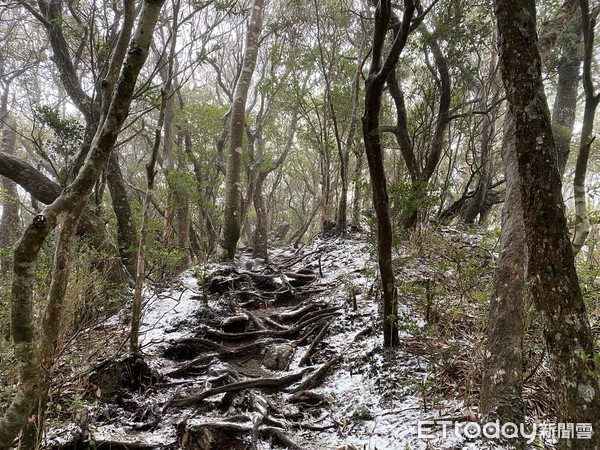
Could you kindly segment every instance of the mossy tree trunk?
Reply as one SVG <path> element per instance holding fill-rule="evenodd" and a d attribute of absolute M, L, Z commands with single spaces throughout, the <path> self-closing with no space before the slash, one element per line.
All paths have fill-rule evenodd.
<path fill-rule="evenodd" d="M 2 184 L 4 199 L 2 203 L 2 213 L 0 223 L 0 249 L 12 248 L 18 237 L 20 201 L 18 196 L 17 185 L 11 178 L 2 177 Z M 8 113 L 2 114 L 0 108 L 0 120 L 2 132 L 1 151 L 9 155 L 14 155 L 16 150 L 16 131 L 17 123 L 15 117 Z M 10 270 L 12 256 L 3 254 L 0 260 L 0 271 L 5 274 Z"/>
<path fill-rule="evenodd" d="M 559 448 L 597 449 L 600 444 L 600 390 L 594 359 L 594 344 L 577 276 L 564 210 L 555 144 L 552 134 L 550 116 L 542 82 L 540 53 L 537 47 L 535 0 L 494 0 L 495 12 L 498 24 L 502 75 L 511 113 L 515 118 L 515 144 L 521 189 L 525 233 L 528 250 L 528 278 L 531 282 L 531 293 L 534 304 L 542 316 L 544 336 L 554 374 L 557 402 L 557 421 L 564 423 L 591 423 L 595 432 L 590 440 L 564 439 L 559 440 Z"/>
<path fill-rule="evenodd" d="M 118 157 L 116 153 L 111 153 L 106 170 L 107 179 L 107 183 L 111 197 L 117 225 L 117 240 L 119 253 L 123 263 L 132 277 L 134 277 L 136 272 L 138 237 L 135 223 L 126 185 L 119 163 Z"/>
<path fill-rule="evenodd" d="M 392 347 L 398 345 L 397 310 L 397 300 L 395 294 L 395 278 L 392 260 L 392 228 L 383 151 L 380 139 L 380 117 L 383 90 L 389 75 L 395 68 L 400 55 L 406 44 L 411 25 L 411 21 L 416 7 L 412 0 L 405 0 L 404 5 L 404 13 L 401 25 L 395 36 L 387 57 L 383 56 L 386 37 L 392 16 L 392 8 L 390 0 L 383 0 L 376 5 L 371 65 L 365 85 L 365 110 L 362 119 L 363 133 L 372 189 L 374 207 L 377 219 L 378 262 L 383 294 L 383 334 L 385 347 Z"/>
<path fill-rule="evenodd" d="M 573 249 L 576 255 L 584 245 L 590 230 L 590 222 L 587 212 L 587 205 L 586 178 L 588 162 L 592 143 L 595 138 L 593 134 L 595 113 L 600 99 L 600 93 L 596 93 L 592 76 L 592 69 L 594 46 L 594 31 L 596 22 L 595 17 L 590 15 L 588 0 L 580 0 L 581 17 L 584 45 L 583 72 L 583 84 L 585 96 L 584 112 L 579 149 L 576 163 L 574 179 L 573 183 L 575 207 L 575 231 L 573 239 Z"/>
<path fill-rule="evenodd" d="M 515 144 L 515 117 L 509 110 L 505 117 L 502 152 L 506 184 L 505 201 L 502 212 L 502 229 L 500 243 L 500 256 L 496 264 L 490 302 L 489 319 L 481 394 L 480 410 L 483 416 L 496 417 L 504 421 L 519 422 L 524 416 L 524 404 L 522 399 L 523 339 L 525 320 L 525 302 L 527 270 L 527 247 L 521 200 L 521 181 Z M 563 30 L 567 27 L 577 7 L 577 0 L 566 0 L 557 12 L 541 31 L 538 45 L 541 61 L 543 62 Z"/>
<path fill-rule="evenodd" d="M 582 45 L 582 28 L 581 19 L 579 18 L 571 23 L 561 39 L 561 53 L 558 63 L 558 73 L 557 90 L 552 113 L 553 131 L 557 148 L 559 172 L 564 175 L 569 155 L 575 120 L 578 97 L 578 88 L 580 84 L 580 71 L 583 58 Z"/>
<path fill-rule="evenodd" d="M 522 423 L 524 418 L 524 405 L 522 397 L 523 377 L 523 335 L 525 324 L 524 294 L 527 265 L 525 236 L 523 230 L 523 212 L 521 204 L 521 183 L 518 171 L 518 163 L 515 151 L 515 140 L 514 119 L 512 115 L 505 118 L 505 125 L 502 149 L 502 157 L 506 182 L 506 198 L 503 206 L 499 257 L 496 263 L 489 308 L 489 319 L 480 402 L 480 413 L 490 419 L 499 419 L 505 422 Z"/>
<path fill-rule="evenodd" d="M 33 218 L 15 247 L 14 268 L 11 296 L 11 319 L 15 354 L 19 363 L 20 385 L 0 421 L 0 449 L 8 449 L 49 386 L 49 367 L 45 367 L 42 349 L 38 348 L 33 322 L 32 304 L 35 268 L 39 252 L 48 235 L 68 217 L 70 221 L 76 219 L 108 161 L 112 149 L 128 114 L 138 76 L 146 60 L 155 26 L 164 0 L 145 0 L 140 12 L 137 28 L 131 43 L 105 119 L 93 139 L 88 158 L 76 177 L 54 202 Z M 52 336 L 42 336 L 43 343 Z M 58 318 L 51 318 L 59 322 Z"/>
<path fill-rule="evenodd" d="M 241 166 L 245 125 L 245 113 L 247 98 L 257 59 L 260 33 L 262 27 L 264 0 L 254 0 L 246 35 L 246 43 L 241 72 L 235 87 L 231 112 L 225 185 L 225 201 L 223 215 L 223 225 L 219 245 L 219 257 L 225 261 L 233 261 L 240 236 L 241 226 Z"/>

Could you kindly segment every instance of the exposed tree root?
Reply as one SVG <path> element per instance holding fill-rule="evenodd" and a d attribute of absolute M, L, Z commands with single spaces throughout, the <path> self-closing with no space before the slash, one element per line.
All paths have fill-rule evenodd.
<path fill-rule="evenodd" d="M 277 378 L 268 378 L 252 380 L 248 380 L 236 383 L 229 384 L 215 388 L 208 389 L 198 394 L 194 394 L 184 397 L 176 398 L 171 401 L 171 406 L 185 406 L 198 403 L 211 396 L 228 392 L 234 392 L 246 389 L 255 388 L 268 388 L 283 387 L 301 379 L 309 369 L 305 369 L 301 371 Z"/>
<path fill-rule="evenodd" d="M 142 401 L 129 398 L 131 417 L 127 427 L 137 433 L 152 430 L 177 413 L 179 408 L 192 407 L 195 413 L 178 424 L 177 443 L 167 445 L 190 450 L 257 449 L 269 442 L 273 448 L 303 449 L 301 445 L 288 437 L 288 430 L 308 429 L 318 431 L 338 427 L 338 423 L 331 421 L 330 401 L 323 395 L 308 390 L 318 385 L 333 366 L 342 360 L 342 354 L 329 357 L 324 364 L 314 365 L 316 359 L 323 360 L 327 355 L 322 349 L 329 348 L 326 339 L 342 309 L 315 295 L 328 290 L 328 286 L 318 283 L 323 274 L 309 267 L 297 268 L 308 256 L 318 254 L 320 250 L 304 255 L 297 255 L 278 264 L 272 261 L 264 268 L 252 269 L 256 262 L 247 263 L 244 270 L 226 268 L 205 283 L 217 307 L 205 308 L 198 312 L 196 329 L 192 336 L 177 339 L 164 349 L 163 357 L 179 363 L 164 375 L 172 380 L 154 386 L 158 388 L 178 386 L 178 390 L 167 400 L 149 406 Z M 96 442 L 97 448 L 120 448 L 143 449 L 156 447 L 142 443 L 130 443 L 122 441 Z M 220 416 L 210 419 L 216 408 Z"/>
<path fill-rule="evenodd" d="M 327 322 L 322 328 L 312 341 L 309 347 L 299 362 L 300 367 L 310 364 L 310 360 L 312 356 L 316 350 L 317 345 L 322 341 L 331 323 L 332 322 Z"/>
<path fill-rule="evenodd" d="M 342 360 L 343 356 L 342 354 L 338 354 L 333 358 L 323 365 L 303 381 L 297 386 L 292 389 L 291 392 L 298 392 L 309 389 L 317 385 L 320 381 L 333 366 Z"/>

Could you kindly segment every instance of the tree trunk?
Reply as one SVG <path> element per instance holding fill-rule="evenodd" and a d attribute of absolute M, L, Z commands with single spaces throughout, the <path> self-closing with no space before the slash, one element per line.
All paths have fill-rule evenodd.
<path fill-rule="evenodd" d="M 497 415 L 501 418 L 518 418 L 524 415 L 522 400 L 518 399 L 516 395 L 521 395 L 522 380 L 513 375 L 516 370 L 522 370 L 522 342 L 524 327 L 520 319 L 525 314 L 524 309 L 525 281 L 527 270 L 527 244 L 523 245 L 525 241 L 525 226 L 523 220 L 523 209 L 521 203 L 521 182 L 515 145 L 515 117 L 508 111 L 505 119 L 502 152 L 507 187 L 505 202 L 502 212 L 502 229 L 500 255 L 494 275 L 492 298 L 490 302 L 490 326 L 487 332 L 489 350 L 486 349 L 481 400 L 483 414 Z M 568 24 L 569 20 L 576 8 L 576 0 L 566 0 L 552 19 L 544 28 L 538 45 L 542 62 L 546 57 L 557 38 Z M 503 358 L 497 358 L 493 355 L 505 341 L 515 352 Z M 492 382 L 497 373 L 509 374 L 504 379 L 504 385 Z M 503 311 L 512 311 L 516 320 L 510 322 Z"/>
<path fill-rule="evenodd" d="M 52 276 L 45 309 L 43 314 L 41 340 L 39 350 L 39 358 L 41 366 L 51 374 L 59 347 L 65 295 L 67 290 L 72 261 L 72 254 L 74 238 L 78 223 L 87 202 L 82 200 L 74 208 L 61 225 L 58 235 L 53 264 Z M 19 444 L 19 450 L 31 450 L 38 449 L 43 436 L 45 416 L 49 394 L 48 389 L 41 393 L 39 400 L 27 417 L 34 419 L 28 421 L 22 432 Z"/>
<path fill-rule="evenodd" d="M 2 206 L 2 216 L 0 222 L 0 248 L 12 248 L 17 239 L 20 226 L 19 212 L 20 206 L 16 183 L 9 178 L 2 177 L 2 187 L 4 191 L 5 201 Z M 16 128 L 17 124 L 15 119 L 11 114 L 7 114 L 0 118 L 3 122 L 2 131 L 2 137 L 1 150 L 7 154 L 14 155 L 16 150 Z M 4 274 L 8 273 L 11 269 L 10 264 L 12 257 L 3 257 L 0 261 L 0 271 Z"/>
<path fill-rule="evenodd" d="M 420 176 L 420 170 L 414 150 L 413 144 L 410 138 L 408 127 L 408 121 L 405 104 L 404 95 L 397 78 L 396 71 L 392 71 L 389 76 L 387 82 L 388 91 L 394 102 L 396 115 L 396 125 L 393 131 L 397 141 L 412 183 L 416 184 Z"/>
<path fill-rule="evenodd" d="M 337 228 L 341 234 L 345 233 L 347 227 L 348 191 L 349 187 L 350 157 L 351 149 L 356 145 L 355 138 L 355 134 L 358 123 L 359 97 L 360 95 L 360 84 L 364 62 L 364 50 L 366 43 L 366 35 L 362 42 L 357 58 L 357 65 L 352 84 L 352 107 L 349 127 L 343 149 L 340 146 L 340 173 L 342 186 L 338 208 Z"/>
<path fill-rule="evenodd" d="M 149 162 L 146 165 L 147 187 L 143 202 L 139 244 L 137 256 L 137 263 L 131 319 L 131 329 L 129 346 L 130 354 L 137 357 L 140 356 L 139 341 L 139 332 L 141 321 L 143 287 L 145 278 L 145 259 L 149 220 L 149 211 L 154 192 L 155 176 L 155 168 L 161 141 L 161 130 L 165 118 L 166 106 L 166 93 L 168 90 L 168 86 L 163 91 L 162 105 L 155 134 L 155 138 Z"/>
<path fill-rule="evenodd" d="M 147 56 L 157 19 L 164 0 L 149 0 L 143 3 L 136 32 L 129 49 L 106 119 L 94 138 L 89 155 L 84 166 L 75 179 L 55 201 L 34 218 L 15 247 L 11 300 L 11 320 L 15 353 L 19 366 L 20 383 L 12 400 L 0 421 L 0 449 L 7 449 L 11 447 L 14 439 L 27 420 L 30 413 L 48 387 L 48 380 L 42 369 L 35 330 L 33 324 L 33 295 L 35 266 L 40 249 L 50 233 L 70 215 L 74 217 L 81 202 L 86 202 L 93 188 L 108 160 L 121 128 L 128 114 L 138 76 Z"/>
<path fill-rule="evenodd" d="M 174 179 L 176 177 L 175 170 L 174 152 L 175 140 L 175 119 L 174 112 L 175 103 L 173 88 L 171 88 L 167 96 L 166 108 L 164 114 L 163 137 L 163 167 L 169 188 L 167 195 L 167 201 L 163 226 L 163 244 L 167 249 L 171 248 L 175 227 L 174 223 L 175 215 L 175 201 L 176 194 L 175 192 L 178 188 Z M 166 75 L 163 80 L 164 83 L 168 75 Z"/>
<path fill-rule="evenodd" d="M 190 206 L 190 201 L 188 193 L 185 188 L 180 187 L 177 191 L 176 200 L 175 215 L 177 223 L 177 241 L 179 250 L 181 253 L 181 258 L 177 265 L 179 269 L 184 270 L 188 268 L 194 256 L 192 251 L 190 237 L 190 232 L 192 220 Z M 182 156 L 178 157 L 177 169 L 180 173 L 184 173 L 185 169 L 185 164 Z"/>
<path fill-rule="evenodd" d="M 361 196 L 362 186 L 362 175 L 364 163 L 364 150 L 361 142 L 355 147 L 354 153 L 356 158 L 353 179 L 354 188 L 353 191 L 352 217 L 352 221 L 355 226 L 360 226 L 361 220 L 361 214 L 362 210 L 361 206 L 362 194 Z"/>
<path fill-rule="evenodd" d="M 423 25 L 419 29 L 426 39 L 433 53 L 435 65 L 439 75 L 439 86 L 440 100 L 434 134 L 429 153 L 420 181 L 427 184 L 435 172 L 440 161 L 445 141 L 445 132 L 450 121 L 451 85 L 451 77 L 447 60 L 439 44 L 431 35 Z"/>
<path fill-rule="evenodd" d="M 561 38 L 562 47 L 561 54 L 558 64 L 558 76 L 557 91 L 552 116 L 553 133 L 557 148 L 559 170 L 562 178 L 564 175 L 569 155 L 576 113 L 578 89 L 580 81 L 580 69 L 583 58 L 581 42 L 582 38 L 582 29 L 581 18 L 572 22 L 565 33 Z"/>
<path fill-rule="evenodd" d="M 419 30 L 423 36 L 427 46 L 431 49 L 439 78 L 438 86 L 440 98 L 435 128 L 428 154 L 422 169 L 418 165 L 414 149 L 408 131 L 406 112 L 403 94 L 394 71 L 390 72 L 386 81 L 395 106 L 397 118 L 397 125 L 392 130 L 397 140 L 410 177 L 415 198 L 402 212 L 402 224 L 405 229 L 412 229 L 418 224 L 420 209 L 420 200 L 427 192 L 428 185 L 436 170 L 441 158 L 445 140 L 445 133 L 450 120 L 449 112 L 451 100 L 451 77 L 447 60 L 439 44 L 425 26 L 419 26 Z M 394 29 L 395 36 L 400 32 L 399 28 Z"/>
<path fill-rule="evenodd" d="M 526 270 L 527 270 L 525 237 L 523 233 L 523 213 L 521 205 L 521 186 L 515 149 L 514 117 L 510 116 L 505 119 L 504 138 L 502 148 L 502 155 L 506 180 L 506 195 L 502 216 L 501 250 L 494 274 L 489 310 L 489 318 L 481 394 L 480 411 L 484 416 L 492 420 L 499 419 L 504 422 L 522 423 L 524 419 L 524 405 L 522 397 L 523 373 L 523 355 L 522 340 L 525 323 L 524 299 Z"/>
<path fill-rule="evenodd" d="M 331 186 L 331 159 L 327 145 L 323 143 L 319 150 L 320 158 L 321 184 L 321 227 L 323 229 L 330 219 L 330 208 Z"/>
<path fill-rule="evenodd" d="M 267 260 L 268 256 L 268 222 L 267 211 L 264 198 L 263 189 L 263 185 L 267 175 L 263 173 L 259 173 L 256 182 L 253 198 L 254 206 L 256 213 L 256 226 L 253 237 L 253 257 Z"/>
<path fill-rule="evenodd" d="M 496 132 L 496 123 L 499 107 L 496 106 L 489 110 L 491 104 L 497 104 L 499 95 L 499 84 L 497 74 L 498 62 L 497 53 L 493 51 L 489 64 L 488 73 L 489 87 L 482 83 L 479 90 L 479 94 L 481 97 L 479 104 L 480 111 L 489 111 L 483 115 L 480 145 L 480 151 L 478 173 L 478 182 L 475 190 L 475 194 L 465 202 L 459 214 L 461 219 L 464 223 L 474 223 L 479 215 L 480 222 L 483 222 L 485 211 L 485 205 L 488 194 L 488 187 L 493 179 L 494 154 L 493 149 L 494 139 Z"/>
<path fill-rule="evenodd" d="M 227 164 L 225 186 L 225 203 L 223 217 L 223 226 L 219 246 L 219 257 L 225 261 L 233 261 L 238 241 L 240 236 L 241 222 L 241 161 L 244 131 L 245 127 L 245 112 L 247 97 L 256 63 L 263 15 L 264 0 L 254 0 L 246 36 L 246 46 L 241 73 L 236 84 L 231 112 L 231 119 L 229 136 Z"/>
<path fill-rule="evenodd" d="M 555 381 L 557 401 L 557 422 L 562 423 L 590 423 L 596 431 L 600 428 L 600 392 L 594 358 L 594 344 L 575 268 L 564 209 L 555 145 L 551 130 L 550 116 L 543 87 L 540 56 L 537 46 L 535 1 L 531 0 L 495 0 L 495 12 L 498 24 L 502 75 L 511 112 L 515 118 L 515 134 L 524 218 L 526 241 L 529 252 L 528 269 L 533 300 L 543 319 L 544 334 Z M 595 432 L 590 440 L 560 439 L 558 448 L 596 449 L 600 444 L 600 434 Z"/>
<path fill-rule="evenodd" d="M 398 345 L 397 310 L 397 301 L 395 291 L 395 278 L 392 261 L 392 230 L 383 151 L 380 140 L 379 119 L 382 101 L 382 96 L 386 81 L 393 70 L 406 43 L 415 6 L 412 0 L 406 0 L 403 19 L 399 30 L 395 35 L 389 54 L 382 64 L 382 60 L 385 38 L 388 31 L 392 14 L 390 0 L 378 2 L 375 12 L 375 23 L 371 64 L 368 77 L 365 84 L 365 110 L 362 120 L 363 133 L 373 195 L 374 208 L 377 218 L 378 246 L 378 259 L 383 295 L 383 327 L 384 347 L 392 347 Z"/>
<path fill-rule="evenodd" d="M 594 139 L 593 133 L 595 113 L 600 99 L 600 94 L 594 93 L 594 85 L 592 77 L 593 49 L 594 41 L 595 17 L 590 17 L 588 0 L 580 0 L 581 10 L 581 18 L 584 40 L 583 83 L 585 95 L 585 101 L 583 122 L 574 178 L 575 224 L 575 231 L 573 239 L 573 248 L 575 255 L 579 252 L 585 243 L 590 230 L 590 222 L 587 212 L 586 186 L 585 181 L 591 145 Z"/>
<path fill-rule="evenodd" d="M 117 240 L 119 253 L 124 264 L 131 276 L 135 276 L 136 270 L 137 258 L 138 236 L 126 186 L 119 164 L 117 155 L 112 151 L 111 153 L 106 172 L 107 174 L 107 182 L 111 196 L 113 208 L 117 222 Z"/>
<path fill-rule="evenodd" d="M 286 143 L 282 151 L 276 160 L 271 164 L 266 167 L 263 167 L 265 156 L 262 129 L 262 124 L 255 134 L 256 138 L 256 151 L 255 164 L 258 169 L 253 171 L 255 178 L 253 192 L 253 202 L 256 214 L 256 225 L 253 237 L 253 257 L 257 258 L 268 259 L 268 238 L 269 226 L 268 222 L 269 213 L 264 196 L 264 183 L 269 175 L 283 165 L 294 144 L 299 117 L 298 110 L 294 110 L 289 125 Z M 304 85 L 302 92 L 306 91 Z"/>

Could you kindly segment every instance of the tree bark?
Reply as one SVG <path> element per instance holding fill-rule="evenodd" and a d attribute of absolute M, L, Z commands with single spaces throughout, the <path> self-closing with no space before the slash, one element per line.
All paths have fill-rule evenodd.
<path fill-rule="evenodd" d="M 353 182 L 354 186 L 353 193 L 352 216 L 352 221 L 355 226 L 360 226 L 362 209 L 361 207 L 362 195 L 361 195 L 363 184 L 362 175 L 364 164 L 364 151 L 362 143 L 360 143 L 354 148 L 355 164 L 353 178 Z"/>
<path fill-rule="evenodd" d="M 506 198 L 503 206 L 500 251 L 494 275 L 489 310 L 489 319 L 481 393 L 480 413 L 492 420 L 499 419 L 504 422 L 522 423 L 524 419 L 524 405 L 522 397 L 523 375 L 523 351 L 522 338 L 525 325 L 525 315 L 523 298 L 527 266 L 525 237 L 523 231 L 523 211 L 521 205 L 521 184 L 518 171 L 518 162 L 514 151 L 515 143 L 514 117 L 506 117 L 502 153 L 506 182 Z"/>
<path fill-rule="evenodd" d="M 497 415 L 501 419 L 508 420 L 524 416 L 523 402 L 515 397 L 521 394 L 522 380 L 512 375 L 516 371 L 522 371 L 522 341 L 524 330 L 523 322 L 519 318 L 525 315 L 524 308 L 525 282 L 527 270 L 527 245 L 525 239 L 525 226 L 523 220 L 523 208 L 521 202 L 521 182 L 515 145 L 515 118 L 509 110 L 505 119 L 502 152 L 507 187 L 505 202 L 502 212 L 502 228 L 500 256 L 495 269 L 487 335 L 489 349 L 485 352 L 483 383 L 492 383 L 487 386 L 482 386 L 481 401 L 483 415 Z M 568 23 L 577 6 L 573 0 L 566 0 L 552 19 L 543 29 L 538 46 L 542 63 Z M 513 352 L 505 358 L 497 358 L 494 354 L 505 341 Z M 516 320 L 510 321 L 504 316 L 503 311 L 513 311 Z M 493 377 L 498 373 L 509 374 L 503 380 L 505 385 L 501 386 L 500 380 Z"/>
<path fill-rule="evenodd" d="M 169 186 L 169 191 L 167 194 L 167 203 L 165 209 L 165 213 L 162 236 L 163 238 L 163 244 L 167 249 L 171 248 L 174 235 L 175 223 L 175 201 L 176 193 L 174 192 L 178 187 L 173 179 L 175 176 L 175 154 L 174 150 L 175 144 L 175 108 L 173 86 L 167 96 L 167 101 L 164 114 L 163 137 L 163 168 L 166 180 Z M 163 81 L 165 83 L 167 75 Z"/>
<path fill-rule="evenodd" d="M 76 178 L 55 201 L 34 218 L 15 247 L 14 266 L 11 296 L 11 320 L 15 353 L 19 366 L 20 384 L 11 402 L 0 421 L 0 449 L 8 449 L 42 395 L 48 388 L 48 382 L 36 342 L 33 321 L 32 301 L 33 295 L 35 267 L 39 252 L 47 236 L 69 216 L 76 217 L 78 205 L 86 201 L 108 160 L 121 128 L 128 114 L 138 76 L 147 56 L 157 19 L 164 0 L 146 0 L 141 8 L 137 29 L 122 69 L 120 78 L 113 96 L 106 118 L 93 140 L 89 156 Z"/>
<path fill-rule="evenodd" d="M 223 216 L 223 226 L 219 246 L 219 257 L 225 261 L 233 261 L 241 229 L 241 161 L 245 123 L 245 112 L 247 97 L 256 63 L 263 16 L 264 0 L 254 0 L 246 36 L 246 46 L 241 73 L 236 84 L 231 112 L 231 119 L 229 136 L 227 164 L 225 186 L 225 202 Z"/>
<path fill-rule="evenodd" d="M 529 253 L 528 269 L 533 301 L 542 316 L 544 332 L 550 362 L 553 368 L 557 400 L 557 421 L 564 423 L 590 422 L 595 430 L 600 430 L 600 392 L 594 358 L 594 344 L 575 268 L 564 209 L 555 145 L 551 130 L 550 114 L 543 88 L 540 54 L 537 47 L 535 2 L 531 0 L 495 0 L 495 12 L 498 24 L 502 74 L 510 109 L 515 118 L 515 146 L 518 162 L 526 240 Z M 560 439 L 558 448 L 596 449 L 600 443 L 600 434 L 596 431 L 590 440 Z"/>
<path fill-rule="evenodd" d="M 171 78 L 167 78 L 167 85 L 163 91 L 161 108 L 157 126 L 155 132 L 155 137 L 150 159 L 146 165 L 147 187 L 144 198 L 142 212 L 142 217 L 140 229 L 140 237 L 137 256 L 137 263 L 132 310 L 131 319 L 131 329 L 129 346 L 130 354 L 137 357 L 140 356 L 139 341 L 139 331 L 141 322 L 143 287 L 146 274 L 145 269 L 146 244 L 147 240 L 149 220 L 149 212 L 154 193 L 155 177 L 155 169 L 161 141 L 161 130 L 164 123 L 168 101 L 167 97 Z"/>
<path fill-rule="evenodd" d="M 374 208 L 377 218 L 378 248 L 378 259 L 383 295 L 383 334 L 385 347 L 392 347 L 398 345 L 397 310 L 397 301 L 395 291 L 395 277 L 392 261 L 392 230 L 383 151 L 380 140 L 379 119 L 382 102 L 382 96 L 386 81 L 396 65 L 407 40 L 416 4 L 411 0 L 406 0 L 402 23 L 395 37 L 388 55 L 382 64 L 385 38 L 389 29 L 392 13 L 390 0 L 384 0 L 377 4 L 375 12 L 375 22 L 371 64 L 368 77 L 365 84 L 365 110 L 362 119 L 363 133 L 373 195 Z"/>
<path fill-rule="evenodd" d="M 4 193 L 6 199 L 2 206 L 2 216 L 0 222 L 0 248 L 12 247 L 17 240 L 20 222 L 19 216 L 20 204 L 16 183 L 8 177 L 2 177 L 2 186 Z M 2 120 L 2 136 L 1 151 L 14 156 L 16 149 L 16 119 L 10 114 L 5 114 L 0 120 Z M 2 257 L 0 264 L 0 271 L 5 275 L 10 269 L 11 257 Z"/>
<path fill-rule="evenodd" d="M 268 256 L 268 223 L 267 210 L 264 198 L 263 189 L 263 185 L 267 175 L 264 172 L 258 173 L 253 198 L 254 207 L 256 212 L 256 225 L 253 237 L 253 257 L 267 260 Z"/>
<path fill-rule="evenodd" d="M 575 230 L 573 240 L 573 250 L 576 255 L 584 245 L 590 230 L 590 222 L 587 212 L 587 206 L 586 175 L 591 145 L 594 139 L 593 133 L 595 113 L 600 99 L 600 93 L 596 95 L 592 75 L 592 66 L 594 39 L 595 17 L 590 17 L 588 0 L 580 0 L 581 10 L 581 18 L 584 40 L 583 83 L 585 95 L 584 113 L 579 150 L 577 158 L 573 185 L 574 189 L 575 215 Z"/>
<path fill-rule="evenodd" d="M 553 132 L 557 148 L 559 172 L 563 178 L 569 155 L 576 113 L 578 89 L 580 81 L 580 69 L 583 58 L 581 40 L 582 42 L 582 29 L 581 18 L 572 22 L 565 33 L 561 38 L 561 54 L 558 64 L 558 74 L 557 91 L 552 114 Z"/>
<path fill-rule="evenodd" d="M 111 195 L 113 210 L 115 214 L 117 225 L 117 235 L 118 249 L 122 260 L 130 275 L 134 277 L 136 272 L 138 239 L 135 221 L 134 221 L 126 185 L 119 164 L 117 153 L 111 152 L 110 157 L 106 171 L 108 187 Z"/>

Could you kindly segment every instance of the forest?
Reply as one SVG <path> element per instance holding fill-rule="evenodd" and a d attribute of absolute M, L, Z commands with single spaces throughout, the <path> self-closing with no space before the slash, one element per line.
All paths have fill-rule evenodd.
<path fill-rule="evenodd" d="M 585 0 L 0 0 L 0 449 L 120 449 L 253 450 L 600 449 L 600 187 L 596 113 L 600 99 L 600 46 L 595 38 L 600 2 Z"/>

